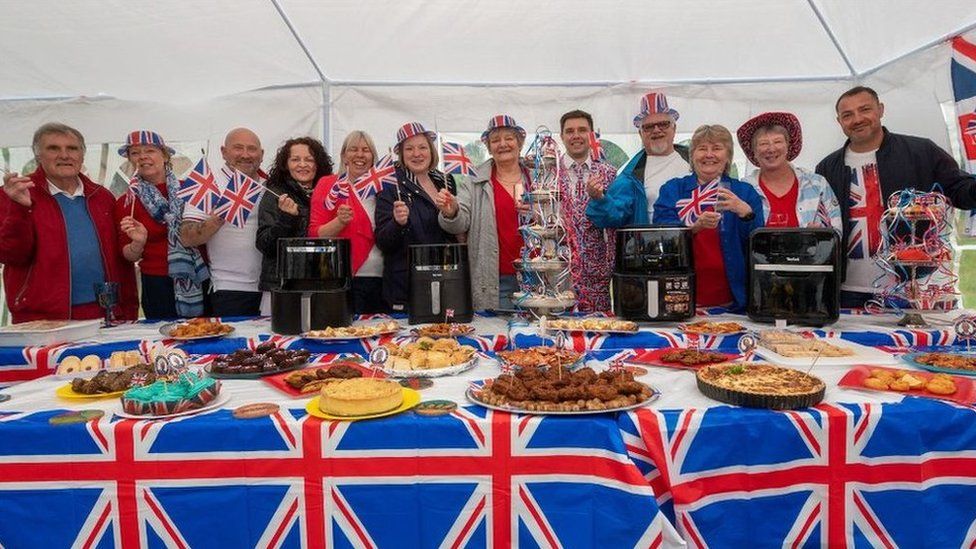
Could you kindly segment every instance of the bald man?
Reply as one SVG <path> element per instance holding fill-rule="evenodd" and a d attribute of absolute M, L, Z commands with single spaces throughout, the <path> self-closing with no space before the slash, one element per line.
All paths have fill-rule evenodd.
<path fill-rule="evenodd" d="M 187 203 L 184 213 L 184 220 L 180 229 L 180 238 L 185 246 L 200 246 L 205 244 L 209 257 L 213 292 L 210 297 L 214 316 L 256 316 L 261 314 L 262 293 L 258 289 L 261 267 L 261 255 L 255 245 L 258 222 L 258 215 L 250 215 L 242 229 L 226 223 L 219 217 L 209 215 Z M 223 169 L 213 171 L 215 179 L 220 188 L 224 187 L 235 169 L 262 183 L 267 177 L 260 168 L 264 153 L 259 137 L 248 128 L 235 128 L 226 135 L 221 153 L 226 165 Z"/>

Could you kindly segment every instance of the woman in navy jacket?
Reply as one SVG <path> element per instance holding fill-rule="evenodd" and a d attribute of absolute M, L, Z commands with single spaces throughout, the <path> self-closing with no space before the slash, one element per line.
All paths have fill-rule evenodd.
<path fill-rule="evenodd" d="M 408 123 L 398 130 L 396 152 L 399 158 L 396 169 L 397 185 L 385 185 L 376 198 L 374 240 L 384 255 L 383 284 L 384 297 L 395 311 L 404 311 L 408 302 L 409 262 L 408 246 L 418 244 L 430 244 L 453 243 L 457 241 L 454 236 L 442 230 L 438 222 L 439 209 L 435 201 L 441 192 L 457 193 L 453 179 L 437 170 L 438 157 L 435 148 L 436 134 L 427 131 L 418 123 Z"/>
<path fill-rule="evenodd" d="M 733 152 L 732 136 L 728 129 L 719 125 L 705 125 L 698 128 L 692 137 L 691 152 L 693 174 L 665 182 L 654 206 L 654 224 L 689 226 L 692 230 L 696 277 L 696 302 L 698 306 L 728 306 L 733 310 L 745 309 L 746 303 L 746 256 L 750 232 L 764 225 L 761 198 L 750 184 L 731 178 L 728 174 Z"/>

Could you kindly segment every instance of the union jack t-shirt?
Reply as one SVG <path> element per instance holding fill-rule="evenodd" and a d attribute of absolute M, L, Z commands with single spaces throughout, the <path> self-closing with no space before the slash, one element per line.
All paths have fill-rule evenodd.
<path fill-rule="evenodd" d="M 846 229 L 848 235 L 847 244 L 847 277 L 841 289 L 848 291 L 874 293 L 878 290 L 872 285 L 884 272 L 873 262 L 881 242 L 880 223 L 884 210 L 884 201 L 880 185 L 875 151 L 860 153 L 848 150 L 845 154 L 845 163 L 850 169 L 849 218 Z"/>

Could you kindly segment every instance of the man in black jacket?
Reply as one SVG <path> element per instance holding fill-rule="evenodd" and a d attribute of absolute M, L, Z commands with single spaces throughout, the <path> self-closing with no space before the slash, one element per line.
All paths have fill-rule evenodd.
<path fill-rule="evenodd" d="M 957 209 L 976 209 L 976 178 L 962 171 L 952 157 L 929 139 L 892 133 L 881 125 L 884 108 L 875 91 L 867 87 L 859 86 L 842 93 L 835 106 L 837 120 L 848 138 L 843 147 L 824 158 L 816 167 L 816 172 L 825 177 L 840 200 L 844 231 L 844 247 L 846 259 L 845 281 L 842 285 L 841 302 L 842 307 L 861 307 L 876 291 L 872 283 L 884 273 L 873 261 L 881 242 L 879 223 L 890 195 L 895 192 L 911 188 L 926 192 L 936 190 L 947 196 Z"/>

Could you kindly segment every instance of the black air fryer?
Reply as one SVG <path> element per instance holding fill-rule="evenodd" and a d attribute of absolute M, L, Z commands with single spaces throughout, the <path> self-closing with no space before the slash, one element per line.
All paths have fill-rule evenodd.
<path fill-rule="evenodd" d="M 683 227 L 645 226 L 634 226 L 616 230 L 615 270 L 612 276 L 613 309 L 616 316 L 633 321 L 649 321 L 662 320 L 673 321 L 687 319 L 695 315 L 695 276 L 692 251 L 692 237 L 690 229 Z"/>
<path fill-rule="evenodd" d="M 340 238 L 284 238 L 278 240 L 278 263 L 279 289 L 271 291 L 271 317 L 272 331 L 279 334 L 300 334 L 312 330 L 350 325 L 352 318 L 352 296 L 351 292 L 352 272 L 349 240 Z"/>
<path fill-rule="evenodd" d="M 834 322 L 839 318 L 840 266 L 840 239 L 834 230 L 809 228 L 779 229 L 764 228 L 754 231 L 750 238 L 748 280 L 748 316 L 754 321 L 771 323 L 778 319 L 786 319 L 789 323 L 820 326 Z"/>
<path fill-rule="evenodd" d="M 473 317 L 473 310 L 470 279 L 470 270 L 466 244 L 437 244 L 433 245 L 409 245 L 409 287 L 408 322 L 412 324 L 450 321 L 459 322 L 470 322 Z"/>

